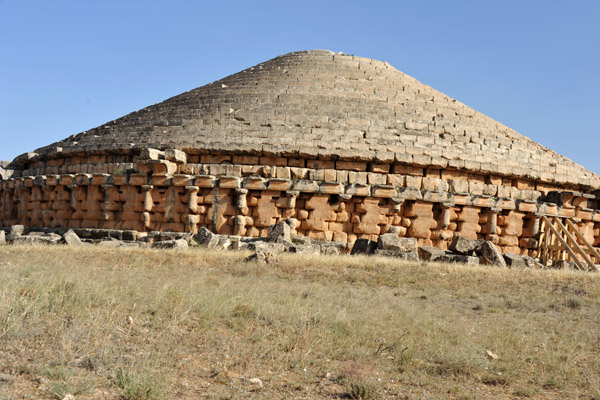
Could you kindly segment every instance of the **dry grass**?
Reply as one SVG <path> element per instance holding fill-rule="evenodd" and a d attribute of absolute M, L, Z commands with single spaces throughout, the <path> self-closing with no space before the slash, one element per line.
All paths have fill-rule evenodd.
<path fill-rule="evenodd" d="M 56 399 L 72 392 L 78 399 L 245 398 L 284 399 L 291 398 L 436 399 L 527 398 L 600 399 L 600 275 L 573 272 L 514 270 L 401 262 L 369 257 L 282 255 L 278 264 L 265 265 L 240 262 L 248 254 L 195 249 L 183 252 L 121 249 L 7 246 L 0 249 L 0 399 L 35 398 Z M 487 360 L 486 349 L 498 354 L 498 360 Z"/>

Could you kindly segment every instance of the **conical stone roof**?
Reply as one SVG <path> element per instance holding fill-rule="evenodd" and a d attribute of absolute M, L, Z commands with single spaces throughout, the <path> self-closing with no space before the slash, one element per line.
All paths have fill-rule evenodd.
<path fill-rule="evenodd" d="M 35 151 L 45 158 L 73 154 L 121 153 L 143 148 L 176 148 L 192 154 L 257 154 L 340 160 L 364 160 L 383 163 L 405 163 L 528 178 L 560 184 L 600 187 L 600 176 L 484 115 L 404 74 L 385 62 L 323 50 L 288 53 L 204 86 L 197 88 Z"/>

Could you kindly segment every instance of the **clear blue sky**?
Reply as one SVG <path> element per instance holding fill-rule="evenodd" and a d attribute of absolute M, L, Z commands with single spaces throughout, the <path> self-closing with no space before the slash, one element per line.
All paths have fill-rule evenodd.
<path fill-rule="evenodd" d="M 554 1 L 550 0 L 454 1 L 224 1 L 0 0 L 0 159 L 8 159 L 121 116 L 287 52 L 323 48 L 387 61 L 402 71 L 497 120 L 600 174 L 600 0 Z"/>

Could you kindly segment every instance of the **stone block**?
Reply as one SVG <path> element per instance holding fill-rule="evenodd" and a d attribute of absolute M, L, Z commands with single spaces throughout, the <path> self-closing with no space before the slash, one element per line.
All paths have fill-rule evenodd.
<path fill-rule="evenodd" d="M 337 161 L 335 167 L 340 170 L 345 170 L 361 172 L 365 172 L 367 168 L 367 164 L 366 162 L 344 161 Z"/>
<path fill-rule="evenodd" d="M 6 237 L 5 232 L 4 230 L 0 230 L 0 245 L 5 245 L 6 243 Z"/>
<path fill-rule="evenodd" d="M 71 229 L 69 229 L 63 236 L 63 238 L 66 244 L 70 246 L 80 246 L 83 244 L 81 240 L 77 234 Z"/>
<path fill-rule="evenodd" d="M 157 249 L 184 249 L 188 248 L 188 241 L 184 239 L 178 239 L 174 240 L 169 240 L 156 242 L 152 243 L 152 248 Z"/>
<path fill-rule="evenodd" d="M 391 257 L 409 261 L 419 261 L 419 257 L 417 252 L 406 252 L 391 250 L 376 249 L 374 252 L 374 255 L 386 257 Z"/>
<path fill-rule="evenodd" d="M 268 232 L 267 241 L 274 242 L 280 239 L 287 241 L 291 241 L 291 231 L 292 229 L 288 223 L 284 221 L 282 221 L 270 226 Z"/>
<path fill-rule="evenodd" d="M 292 253 L 303 254 L 320 254 L 321 250 L 320 246 L 315 244 L 298 244 L 291 246 L 288 250 L 288 252 Z"/>
<path fill-rule="evenodd" d="M 428 261 L 432 262 L 439 261 L 437 260 L 442 257 L 447 253 L 443 250 L 435 247 L 427 246 L 422 246 L 418 248 L 419 258 L 424 261 Z"/>
<path fill-rule="evenodd" d="M 302 192 L 306 192 L 315 193 L 319 191 L 319 186 L 317 182 L 310 180 L 299 180 L 294 183 L 293 189 Z"/>
<path fill-rule="evenodd" d="M 157 149 L 147 148 L 141 150 L 139 158 L 141 159 L 150 160 L 156 160 L 165 159 L 165 154 L 164 152 Z"/>
<path fill-rule="evenodd" d="M 252 251 L 259 251 L 276 253 L 280 253 L 285 252 L 290 243 L 275 242 L 255 241 L 257 242 L 252 242 L 248 244 L 248 249 Z"/>
<path fill-rule="evenodd" d="M 479 265 L 480 261 L 478 257 L 473 256 L 450 254 L 446 254 L 436 259 L 436 262 L 447 263 L 457 263 L 471 265 Z"/>
<path fill-rule="evenodd" d="M 449 250 L 456 253 L 464 255 L 469 255 L 478 254 L 481 250 L 481 246 L 485 241 L 481 239 L 475 240 L 471 240 L 466 238 L 462 236 L 454 236 L 454 237 L 449 247 Z"/>
<path fill-rule="evenodd" d="M 405 252 L 418 252 L 417 242 L 417 238 L 407 238 L 403 237 L 401 238 L 395 233 L 385 233 L 387 234 L 380 235 L 377 244 L 377 248 L 381 250 L 387 250 Z"/>
<path fill-rule="evenodd" d="M 488 265 L 500 267 L 506 267 L 507 264 L 502 254 L 496 245 L 489 241 L 484 241 L 481 246 L 481 253 L 482 263 Z"/>
<path fill-rule="evenodd" d="M 377 247 L 377 242 L 367 239 L 360 238 L 355 241 L 351 251 L 351 255 L 358 254 L 370 255 L 373 254 Z"/>
<path fill-rule="evenodd" d="M 10 227 L 10 233 L 12 234 L 23 235 L 25 231 L 25 226 L 23 225 L 14 225 Z"/>
<path fill-rule="evenodd" d="M 505 261 L 507 266 L 511 268 L 525 268 L 526 264 L 522 256 L 521 256 L 517 254 L 508 252 L 503 254 L 503 257 Z"/>
<path fill-rule="evenodd" d="M 13 244 L 24 244 L 45 245 L 49 245 L 58 244 L 62 240 L 61 236 L 53 234 L 47 235 L 39 235 L 15 236 L 12 241 Z M 13 236 L 12 234 L 8 236 Z"/>
<path fill-rule="evenodd" d="M 469 182 L 465 180 L 451 180 L 449 183 L 449 191 L 453 192 L 454 193 L 468 193 L 469 191 Z"/>
<path fill-rule="evenodd" d="M 200 245 L 206 246 L 210 248 L 214 248 L 218 243 L 219 240 L 217 236 L 205 227 L 200 227 L 197 234 L 193 235 L 193 239 Z"/>

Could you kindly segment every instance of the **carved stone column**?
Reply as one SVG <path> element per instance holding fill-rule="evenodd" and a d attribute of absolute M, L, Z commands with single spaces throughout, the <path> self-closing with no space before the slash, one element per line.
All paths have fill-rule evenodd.
<path fill-rule="evenodd" d="M 151 212 L 153 206 L 153 202 L 151 194 L 151 190 L 153 189 L 153 185 L 143 185 L 141 186 L 144 191 L 143 219 L 144 227 L 148 230 L 150 229 L 151 221 L 151 216 L 150 212 Z"/>
<path fill-rule="evenodd" d="M 237 203 L 237 208 L 240 210 L 247 208 L 247 197 L 248 189 L 239 188 L 241 189 L 236 189 L 236 192 L 238 196 Z"/>
<path fill-rule="evenodd" d="M 289 209 L 293 209 L 296 208 L 296 202 L 297 198 L 300 193 L 299 191 L 286 191 L 286 193 L 289 198 L 288 207 Z"/>
<path fill-rule="evenodd" d="M 199 187 L 197 186 L 185 186 L 185 188 L 189 195 L 188 208 L 191 214 L 196 214 L 198 211 L 198 195 Z"/>
<path fill-rule="evenodd" d="M 502 209 L 495 208 L 491 208 L 490 211 L 489 219 L 488 224 L 488 233 L 491 235 L 495 235 L 497 232 L 497 228 L 498 214 L 501 210 Z"/>
<path fill-rule="evenodd" d="M 198 233 L 198 225 L 201 218 L 197 215 L 198 209 L 198 192 L 200 188 L 197 186 L 185 186 L 185 188 L 188 193 L 188 199 L 189 197 L 188 205 L 188 209 L 190 213 L 185 217 L 185 221 L 188 231 L 194 233 Z"/>

